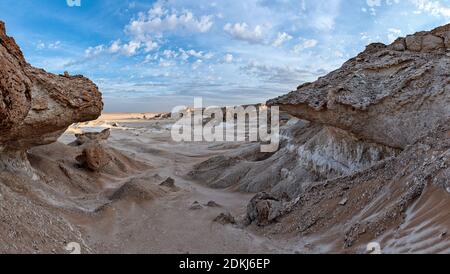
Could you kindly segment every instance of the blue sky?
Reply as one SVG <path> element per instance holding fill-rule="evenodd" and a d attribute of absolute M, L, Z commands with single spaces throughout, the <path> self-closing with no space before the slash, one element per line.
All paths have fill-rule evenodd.
<path fill-rule="evenodd" d="M 207 105 L 225 105 L 255 103 L 289 92 L 304 81 L 311 81 L 341 66 L 343 62 L 357 54 L 370 42 L 381 42 L 388 43 L 397 37 L 418 31 L 430 29 L 450 22 L 450 0 L 249 0 L 214 1 L 208 0 L 161 1 L 141 0 L 81 0 L 81 7 L 69 7 L 66 0 L 1 0 L 0 5 L 0 19 L 6 22 L 9 35 L 14 36 L 31 64 L 55 73 L 61 73 L 66 70 L 73 74 L 84 74 L 97 83 L 104 95 L 105 111 L 169 111 L 173 106 L 193 104 L 193 96 L 202 96 Z"/>

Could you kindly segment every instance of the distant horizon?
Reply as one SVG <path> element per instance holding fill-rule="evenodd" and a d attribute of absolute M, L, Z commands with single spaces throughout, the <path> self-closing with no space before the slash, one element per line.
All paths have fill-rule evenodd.
<path fill-rule="evenodd" d="M 175 106 L 191 104 L 193 97 L 202 97 L 207 105 L 238 105 L 262 102 L 294 90 L 300 84 L 313 81 L 340 67 L 343 63 L 363 50 L 367 44 L 374 42 L 390 43 L 398 37 L 433 28 L 450 22 L 450 0 L 334 0 L 324 1 L 302 0 L 258 0 L 217 2 L 202 0 L 191 1 L 171 0 L 165 1 L 143 0 L 110 1 L 92 0 L 81 0 L 81 6 L 70 7 L 65 0 L 17 1 L 3 0 L 0 4 L 0 20 L 5 21 L 8 35 L 13 36 L 22 49 L 27 60 L 34 66 L 59 74 L 67 71 L 71 74 L 81 74 L 89 78 L 97 84 L 104 96 L 105 110 L 109 112 L 143 112 L 147 111 L 168 112 Z"/>

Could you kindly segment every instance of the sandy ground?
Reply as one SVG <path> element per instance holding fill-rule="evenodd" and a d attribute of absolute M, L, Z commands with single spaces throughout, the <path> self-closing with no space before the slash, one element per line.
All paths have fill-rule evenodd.
<path fill-rule="evenodd" d="M 218 190 L 205 187 L 201 183 L 186 180 L 184 175 L 191 170 L 192 166 L 213 156 L 223 154 L 226 150 L 217 150 L 217 144 L 203 143 L 173 143 L 170 137 L 170 120 L 149 120 L 152 114 L 105 114 L 98 120 L 70 130 L 59 140 L 65 143 L 73 142 L 73 133 L 83 131 L 97 131 L 116 123 L 108 142 L 109 145 L 124 152 L 135 159 L 149 164 L 152 168 L 141 174 L 135 174 L 136 177 L 157 176 L 163 178 L 172 177 L 179 191 L 159 195 L 149 202 L 135 201 L 131 199 L 121 200 L 106 208 L 100 218 L 76 215 L 66 216 L 84 231 L 88 242 L 94 252 L 103 253 L 291 253 L 295 251 L 293 246 L 279 240 L 273 241 L 268 237 L 258 235 L 231 225 L 223 225 L 213 222 L 214 218 L 223 212 L 229 212 L 238 217 L 245 213 L 247 203 L 253 195 L 229 190 Z M 221 207 L 207 207 L 197 210 L 189 209 L 196 200 L 203 205 L 213 200 Z"/>
<path fill-rule="evenodd" d="M 108 127 L 112 130 L 107 144 L 118 152 L 132 158 L 127 164 L 144 163 L 115 175 L 114 168 L 122 169 L 120 164 L 91 178 L 93 174 L 74 168 L 73 155 L 51 155 L 50 150 L 60 150 L 59 154 L 69 153 L 67 147 L 61 144 L 47 147 L 36 154 L 48 154 L 51 159 L 58 158 L 60 164 L 85 179 L 70 180 L 65 183 L 64 194 L 68 185 L 75 183 L 87 189 L 94 185 L 98 186 L 88 195 L 81 193 L 79 197 L 69 197 L 88 210 L 83 212 L 63 211 L 63 216 L 80 230 L 87 246 L 95 253 L 273 253 L 366 253 L 367 244 L 374 241 L 379 242 L 385 253 L 450 253 L 449 233 L 450 223 L 448 192 L 429 183 L 424 193 L 407 208 L 404 217 L 395 215 L 395 224 L 379 235 L 374 236 L 368 233 L 361 233 L 361 240 L 350 248 L 344 247 L 349 224 L 379 214 L 392 198 L 395 203 L 405 191 L 399 182 L 385 183 L 391 175 L 384 175 L 385 169 L 373 167 L 361 172 L 358 183 L 352 182 L 352 176 L 340 178 L 325 188 L 326 192 L 312 191 L 302 205 L 270 226 L 264 227 L 251 226 L 244 228 L 237 225 L 223 225 L 212 221 L 221 213 L 229 212 L 238 218 L 244 216 L 248 204 L 254 194 L 238 192 L 236 186 L 225 189 L 214 189 L 207 186 L 206 178 L 193 180 L 188 174 L 196 165 L 214 157 L 243 149 L 242 144 L 234 143 L 219 144 L 198 142 L 188 143 L 177 143 L 172 141 L 170 131 L 173 119 L 153 119 L 155 114 L 104 114 L 99 120 L 72 126 L 59 140 L 67 145 L 75 140 L 74 133 L 100 131 Z M 125 190 L 120 197 L 105 205 L 100 203 L 106 199 L 95 196 L 112 190 L 116 192 L 126 186 L 134 186 L 136 182 L 149 187 L 144 190 L 147 199 L 140 199 L 133 188 Z M 159 183 L 170 177 L 175 180 L 176 189 L 159 187 Z M 33 162 L 42 170 L 50 168 L 38 156 Z M 345 206 L 338 205 L 345 193 L 348 201 Z M 209 207 L 205 204 L 213 200 L 220 207 Z M 201 205 L 200 209 L 192 210 L 191 206 L 197 201 Z M 378 176 L 371 176 L 373 172 L 382 174 Z"/>

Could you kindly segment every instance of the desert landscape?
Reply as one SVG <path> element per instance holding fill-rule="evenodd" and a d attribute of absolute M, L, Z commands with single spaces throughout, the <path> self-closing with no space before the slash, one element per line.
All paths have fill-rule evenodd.
<path fill-rule="evenodd" d="M 277 152 L 262 153 L 258 142 L 176 142 L 171 139 L 171 129 L 177 119 L 168 113 L 104 113 L 101 92 L 92 81 L 84 77 L 70 74 L 57 75 L 32 67 L 25 59 L 15 40 L 7 35 L 4 22 L 0 24 L 0 253 L 68 253 L 67 245 L 78 242 L 82 253 L 243 253 L 247 254 L 280 253 L 370 253 L 366 246 L 373 241 L 379 243 L 384 253 L 450 253 L 450 25 L 400 38 L 389 45 L 378 43 L 368 45 L 364 52 L 346 62 L 341 68 L 311 83 L 303 84 L 289 94 L 267 101 L 267 106 L 278 106 L 282 109 L 281 143 Z"/>

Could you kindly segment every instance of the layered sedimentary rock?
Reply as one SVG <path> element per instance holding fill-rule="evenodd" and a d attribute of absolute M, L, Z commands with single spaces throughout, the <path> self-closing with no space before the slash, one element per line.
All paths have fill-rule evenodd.
<path fill-rule="evenodd" d="M 260 225 L 281 222 L 277 225 L 264 228 L 271 233 L 294 233 L 304 238 L 310 235 L 320 235 L 309 245 L 313 251 L 328 252 L 322 249 L 314 249 L 315 244 L 328 246 L 329 251 L 346 249 L 363 253 L 368 242 L 378 241 L 385 252 L 404 252 L 447 253 L 450 249 L 450 241 L 446 236 L 450 226 L 448 215 L 449 201 L 450 105 L 450 24 L 428 32 L 421 32 L 396 40 L 392 45 L 376 44 L 369 45 L 363 53 L 345 63 L 341 68 L 314 82 L 305 84 L 289 94 L 269 101 L 268 105 L 278 105 L 291 114 L 329 129 L 311 138 L 298 152 L 299 161 L 313 159 L 320 163 L 326 150 L 338 160 L 332 167 L 353 167 L 348 173 L 306 184 L 291 203 L 285 204 L 268 199 L 256 199 L 259 207 L 249 205 L 248 220 Z M 358 165 L 358 146 L 348 146 L 353 142 L 357 142 L 361 148 L 369 148 L 368 159 L 373 159 L 372 165 Z M 375 157 L 379 153 L 368 147 L 379 147 L 380 151 L 398 150 L 393 157 Z"/>
<path fill-rule="evenodd" d="M 403 148 L 411 144 L 421 136 L 443 122 L 450 114 L 450 24 L 428 32 L 422 32 L 399 39 L 390 45 L 386 45 L 378 43 L 369 45 L 366 50 L 347 62 L 339 69 L 319 79 L 315 82 L 303 84 L 297 90 L 286 95 L 269 101 L 267 105 L 278 105 L 291 114 L 300 118 L 346 130 L 361 138 L 396 148 Z"/>
<path fill-rule="evenodd" d="M 56 141 L 63 132 L 73 123 L 96 119 L 101 113 L 103 106 L 101 95 L 96 85 L 91 81 L 83 76 L 55 75 L 33 67 L 27 63 L 20 49 L 12 37 L 7 37 L 4 24 L 0 21 L 0 145 L 1 157 L 3 162 L 17 158 L 18 154 L 23 158 L 23 152 L 32 147 L 51 143 Z"/>
<path fill-rule="evenodd" d="M 450 120 L 448 120 L 430 133 L 409 146 L 397 157 L 382 161 L 370 168 L 347 176 L 315 183 L 307 187 L 295 200 L 295 206 L 280 204 L 276 212 L 285 212 L 283 217 L 281 213 L 276 215 L 279 225 L 266 228 L 273 233 L 295 233 L 303 236 L 314 235 L 332 238 L 333 242 L 326 242 L 332 250 L 348 249 L 355 252 L 363 252 L 368 242 L 377 241 L 381 243 L 384 252 L 421 253 L 448 253 L 450 249 L 450 239 L 445 235 L 450 227 L 449 211 L 450 203 L 449 195 L 450 177 Z M 248 218 L 252 217 L 257 211 L 249 211 Z M 318 239 L 317 244 L 324 244 L 323 240 Z M 271 218 L 262 218 L 267 222 Z M 257 219 L 255 223 L 260 224 Z"/>
<path fill-rule="evenodd" d="M 210 159 L 194 166 L 194 170 L 190 173 L 190 177 L 216 188 L 226 188 L 232 186 L 242 191 L 250 192 L 269 191 L 280 193 L 287 192 L 292 197 L 300 193 L 310 183 L 351 174 L 362 169 L 367 168 L 380 161 L 397 155 L 399 151 L 389 147 L 356 138 L 353 134 L 340 129 L 300 120 L 294 118 L 285 126 L 281 128 L 281 140 L 280 149 L 274 153 L 261 153 L 259 143 L 241 146 L 236 150 Z"/>

